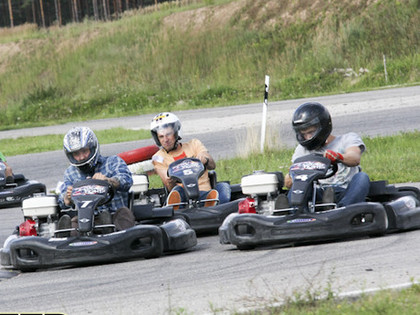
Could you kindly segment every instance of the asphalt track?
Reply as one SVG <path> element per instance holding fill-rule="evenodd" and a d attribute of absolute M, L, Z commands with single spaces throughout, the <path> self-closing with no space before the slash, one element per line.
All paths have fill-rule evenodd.
<path fill-rule="evenodd" d="M 136 260 L 122 263 L 78 268 L 66 268 L 19 274 L 4 269 L 0 270 L 0 312 L 63 312 L 70 314 L 170 314 L 176 313 L 197 314 L 227 314 L 243 309 L 259 307 L 268 303 L 278 303 L 298 292 L 304 294 L 310 292 L 323 294 L 332 289 L 338 296 L 389 287 L 403 287 L 420 279 L 420 255 L 417 250 L 420 230 L 374 238 L 293 246 L 270 246 L 251 251 L 240 251 L 231 246 L 219 244 L 217 236 L 200 237 L 197 247 L 188 252 L 149 260 Z M 408 87 L 314 98 L 328 107 L 333 117 L 334 134 L 339 134 L 350 130 L 371 136 L 395 134 L 400 132 L 418 130 L 420 121 L 420 86 Z M 241 153 L 247 146 L 243 143 L 258 142 L 258 133 L 261 123 L 261 104 L 246 105 L 191 111 L 176 112 L 183 123 L 183 136 L 186 141 L 194 136 L 200 138 L 217 159 L 233 157 Z M 62 150 L 25 156 L 14 156 L 8 158 L 15 171 L 42 182 L 52 188 L 60 178 L 67 163 Z M 57 126 L 0 132 L 0 138 L 56 133 L 63 134 L 73 125 L 86 125 L 96 130 L 103 128 L 122 126 L 129 128 L 146 129 L 153 115 L 140 115 L 136 117 L 90 121 Z M 289 126 L 293 110 L 306 99 L 278 102 L 269 102 L 268 123 L 279 145 L 293 146 L 295 141 Z M 22 219 L 20 209 L 0 209 L 0 245 Z M 151 144 L 151 139 L 126 143 L 101 146 L 101 152 L 108 155 Z"/>

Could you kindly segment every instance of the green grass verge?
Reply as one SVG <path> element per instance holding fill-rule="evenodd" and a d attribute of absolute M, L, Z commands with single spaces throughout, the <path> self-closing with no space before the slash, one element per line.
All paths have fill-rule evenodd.
<path fill-rule="evenodd" d="M 301 315 L 308 314 L 315 315 L 319 314 L 340 315 L 392 315 L 396 314 L 403 315 L 420 314 L 420 285 L 414 284 L 410 287 L 399 291 L 395 290 L 382 290 L 374 294 L 361 294 L 361 296 L 356 298 L 340 299 L 336 298 L 332 292 L 323 292 L 329 296 L 326 298 L 320 298 L 316 295 L 310 295 L 303 298 L 298 294 L 294 297 L 286 301 L 284 305 L 277 307 L 267 307 L 262 310 L 235 314 L 257 314 L 262 315 L 266 314 L 275 315 L 284 315 L 288 314 Z"/>
<path fill-rule="evenodd" d="M 363 154 L 361 166 L 364 171 L 369 175 L 371 180 L 387 180 L 391 183 L 420 182 L 420 156 L 416 153 L 420 151 L 420 131 L 404 133 L 393 136 L 369 138 L 365 137 L 364 140 L 368 150 Z M 275 171 L 280 171 L 287 175 L 290 166 L 293 149 L 281 149 L 279 150 L 268 150 L 263 154 L 257 154 L 255 153 L 243 158 L 224 159 L 217 161 L 217 172 L 218 180 L 227 180 L 233 183 L 240 183 L 241 177 L 251 173 L 256 170 Z M 155 175 L 150 178 L 152 187 L 162 187 L 160 179 Z"/>
<path fill-rule="evenodd" d="M 386 137 L 363 137 L 368 150 L 363 155 L 361 165 L 364 171 L 368 173 L 372 180 L 387 180 L 391 183 L 408 182 L 420 182 L 420 156 L 416 153 L 420 151 L 420 130 Z M 256 170 L 275 171 L 281 171 L 286 174 L 290 165 L 293 149 L 281 148 L 283 149 L 266 149 L 265 154 L 253 153 L 245 157 L 239 157 L 227 160 L 223 159 L 217 162 L 217 172 L 219 180 L 228 180 L 234 183 L 239 183 L 242 176 L 251 173 Z M 2 152 L 6 157 L 16 155 L 42 152 L 62 149 L 63 135 L 54 135 L 27 137 L 22 137 L 15 139 L 6 139 L 0 140 L 0 147 L 4 148 Z M 95 131 L 100 143 L 105 144 L 146 139 L 150 138 L 150 130 L 128 130 L 121 128 Z M 161 182 L 152 180 L 152 186 L 159 186 Z"/>
<path fill-rule="evenodd" d="M 414 182 L 420 182 L 420 155 L 416 153 L 420 152 L 420 130 L 386 137 L 363 137 L 368 150 L 363 155 L 361 165 L 364 171 L 369 174 L 371 180 L 387 180 L 391 183 Z M 250 174 L 255 170 L 276 171 L 281 171 L 286 174 L 291 163 L 291 157 L 294 149 L 286 148 L 280 149 L 266 149 L 264 153 L 252 153 L 245 157 L 237 157 L 228 160 L 224 159 L 217 161 L 217 174 L 219 180 L 228 180 L 232 183 L 239 183 L 243 175 Z M 57 150 L 62 150 L 63 135 L 54 135 L 27 137 L 22 137 L 15 139 L 6 139 L 0 140 L 0 146 L 4 155 L 9 156 Z M 128 130 L 121 128 L 95 131 L 100 143 L 105 144 L 138 140 L 150 138 L 150 130 Z M 161 187 L 160 180 L 155 176 L 151 176 L 151 187 Z"/>
<path fill-rule="evenodd" d="M 4 139 L 0 140 L 0 147 L 2 148 L 2 152 L 6 157 L 17 155 L 43 152 L 48 151 L 60 150 L 63 149 L 63 142 L 64 134 L 57 135 L 48 135 L 28 137 L 21 137 L 14 139 Z M 129 130 L 122 128 L 113 128 L 106 130 L 100 130 L 94 131 L 100 144 L 118 143 L 119 142 L 133 141 L 150 138 L 150 130 Z"/>

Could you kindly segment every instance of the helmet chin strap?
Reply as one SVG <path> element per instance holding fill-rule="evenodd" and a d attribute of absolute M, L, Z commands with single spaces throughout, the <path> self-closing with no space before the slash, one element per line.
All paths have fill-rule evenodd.
<path fill-rule="evenodd" d="M 93 176 L 95 172 L 95 166 L 90 165 L 90 163 L 83 165 L 78 167 L 82 172 L 89 176 Z"/>
<path fill-rule="evenodd" d="M 164 150 L 168 153 L 177 149 L 178 145 L 178 140 L 176 140 L 173 147 L 171 149 L 167 150 L 164 148 Z"/>

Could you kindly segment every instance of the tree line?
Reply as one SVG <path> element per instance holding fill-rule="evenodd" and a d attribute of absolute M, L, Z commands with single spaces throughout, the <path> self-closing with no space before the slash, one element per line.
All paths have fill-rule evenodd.
<path fill-rule="evenodd" d="M 47 27 L 51 25 L 57 25 L 61 26 L 71 22 L 76 23 L 80 22 L 85 18 L 93 18 L 96 20 L 109 20 L 117 18 L 126 10 L 136 9 L 164 2 L 175 1 L 173 0 L 0 0 L 0 27 L 12 27 L 27 23 L 33 23 L 43 27 Z"/>

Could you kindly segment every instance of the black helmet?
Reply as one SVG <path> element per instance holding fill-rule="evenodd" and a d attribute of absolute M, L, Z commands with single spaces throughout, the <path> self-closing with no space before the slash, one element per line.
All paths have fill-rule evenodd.
<path fill-rule="evenodd" d="M 315 102 L 308 102 L 299 106 L 296 110 L 294 114 L 292 123 L 294 131 L 295 131 L 297 140 L 300 144 L 309 150 L 314 150 L 320 148 L 326 141 L 332 130 L 332 124 L 331 117 L 327 109 L 319 103 Z M 310 139 L 306 139 L 301 132 L 313 126 L 316 126 L 316 130 Z"/>
<path fill-rule="evenodd" d="M 93 172 L 98 160 L 99 156 L 99 144 L 96 136 L 90 128 L 86 127 L 75 127 L 68 131 L 64 138 L 63 145 L 66 156 L 71 164 L 79 168 L 82 172 L 89 173 Z M 89 148 L 90 152 L 88 157 L 82 161 L 78 161 L 73 157 L 73 153 L 84 148 Z"/>

